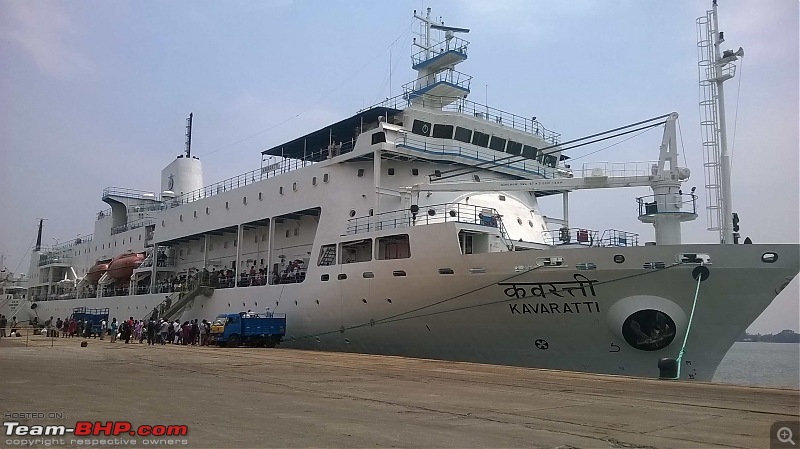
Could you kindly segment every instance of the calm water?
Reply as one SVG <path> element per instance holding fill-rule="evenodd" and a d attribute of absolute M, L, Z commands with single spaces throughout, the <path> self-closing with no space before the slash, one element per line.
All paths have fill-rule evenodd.
<path fill-rule="evenodd" d="M 800 344 L 786 343 L 758 343 L 736 342 L 725 356 L 718 368 L 712 382 L 744 385 L 793 388 L 800 389 Z"/>

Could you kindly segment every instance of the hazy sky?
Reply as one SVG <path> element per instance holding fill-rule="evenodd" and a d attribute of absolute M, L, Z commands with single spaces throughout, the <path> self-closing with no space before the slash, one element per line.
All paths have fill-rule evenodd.
<path fill-rule="evenodd" d="M 415 73 L 410 69 L 412 9 L 424 9 L 421 1 L 112 1 L 55 2 L 34 0 L 0 0 L 0 239 L 9 270 L 27 270 L 27 255 L 36 233 L 37 217 L 46 217 L 44 244 L 92 233 L 94 213 L 109 207 L 100 201 L 103 187 L 116 186 L 158 191 L 160 170 L 183 150 L 185 116 L 194 112 L 193 151 L 203 159 L 206 185 L 260 167 L 260 151 L 350 115 L 401 90 Z M 686 161 L 705 206 L 698 106 L 696 18 L 705 14 L 711 2 L 654 0 L 476 1 L 434 1 L 427 5 L 449 25 L 469 27 L 469 59 L 457 69 L 473 75 L 471 100 L 524 116 L 534 116 L 567 140 L 674 111 L 679 112 Z M 798 2 L 790 0 L 720 0 L 720 23 L 729 49 L 745 48 L 738 77 L 726 83 L 729 135 L 733 147 L 734 209 L 741 217 L 742 233 L 757 242 L 798 242 L 799 216 L 798 207 Z M 637 222 L 635 197 L 652 193 L 645 188 L 602 192 L 582 192 L 571 195 L 571 223 L 594 229 L 616 228 L 640 233 L 644 240 L 653 240 L 652 227 Z M 798 328 L 798 282 L 798 278 L 749 329 L 758 333 Z M 657 159 L 661 131 L 651 131 L 633 140 L 573 163 L 573 169 L 585 161 L 640 161 Z M 707 231 L 704 209 L 699 219 L 683 228 L 685 242 L 715 242 L 718 234 Z M 576 157 L 590 150 L 578 149 L 569 154 Z"/>

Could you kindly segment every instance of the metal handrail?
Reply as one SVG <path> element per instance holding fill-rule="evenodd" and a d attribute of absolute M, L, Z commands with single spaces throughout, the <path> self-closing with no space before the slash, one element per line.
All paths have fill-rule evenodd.
<path fill-rule="evenodd" d="M 469 90 L 470 83 L 473 77 L 467 74 L 451 69 L 441 71 L 423 76 L 402 86 L 405 93 L 409 94 L 439 82 L 445 82 Z"/>
<path fill-rule="evenodd" d="M 412 55 L 412 65 L 415 66 L 421 63 L 434 58 L 448 51 L 454 51 L 467 55 L 467 48 L 470 42 L 460 37 L 452 37 L 450 40 L 446 39 L 431 46 L 431 49 L 423 49 Z M 439 48 L 438 53 L 436 47 L 440 47 L 444 44 L 444 48 Z"/>
<path fill-rule="evenodd" d="M 673 193 L 665 194 L 650 195 L 636 198 L 638 204 L 639 216 L 670 213 L 691 214 L 697 215 L 696 205 L 697 195 L 693 194 Z M 659 206 L 667 206 L 669 210 L 664 210 Z M 689 200 L 685 201 L 684 197 L 689 197 Z"/>
<path fill-rule="evenodd" d="M 147 198 L 150 199 L 158 199 L 154 192 L 150 191 L 146 191 L 135 189 L 111 186 L 112 187 L 106 187 L 103 191 L 102 197 L 105 198 L 112 195 L 126 197 L 126 198 L 143 199 Z"/>

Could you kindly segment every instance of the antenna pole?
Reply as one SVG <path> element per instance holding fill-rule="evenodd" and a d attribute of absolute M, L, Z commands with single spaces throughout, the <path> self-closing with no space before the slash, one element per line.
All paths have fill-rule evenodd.
<path fill-rule="evenodd" d="M 192 125 L 193 113 L 190 114 L 186 121 L 186 137 L 185 148 L 186 158 L 191 158 L 191 137 Z"/>
<path fill-rule="evenodd" d="M 721 42 L 718 24 L 717 7 L 717 1 L 713 0 L 712 7 L 714 49 L 715 83 L 717 87 L 718 95 L 718 103 L 720 146 L 720 185 L 721 189 L 720 193 L 722 201 L 722 214 L 720 226 L 723 233 L 723 239 L 722 243 L 729 244 L 734 244 L 732 224 L 732 198 L 730 158 L 727 145 L 726 121 L 725 114 L 724 92 L 723 83 L 726 78 L 720 76 L 724 63 L 720 63 L 721 55 L 720 46 Z"/>
<path fill-rule="evenodd" d="M 40 251 L 41 249 L 42 234 L 44 218 L 39 218 L 39 222 L 37 238 L 36 243 L 34 250 L 35 251 Z"/>

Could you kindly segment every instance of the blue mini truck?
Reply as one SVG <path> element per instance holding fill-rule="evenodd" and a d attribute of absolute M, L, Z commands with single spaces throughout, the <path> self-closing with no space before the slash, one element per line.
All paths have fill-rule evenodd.
<path fill-rule="evenodd" d="M 286 331 L 286 314 L 273 314 L 267 315 L 242 312 L 233 314 L 219 314 L 211 324 L 210 342 L 222 347 L 237 347 L 243 344 L 255 346 L 274 347 L 282 341 Z"/>

